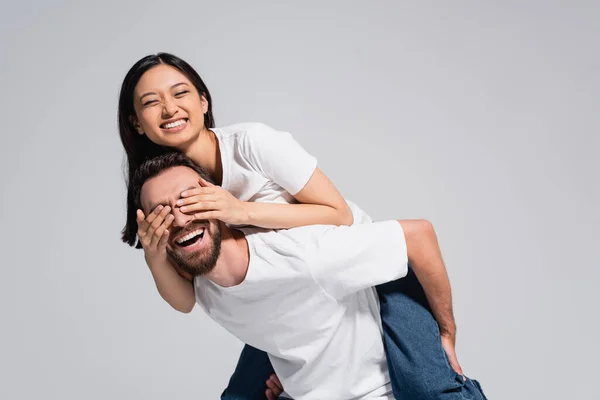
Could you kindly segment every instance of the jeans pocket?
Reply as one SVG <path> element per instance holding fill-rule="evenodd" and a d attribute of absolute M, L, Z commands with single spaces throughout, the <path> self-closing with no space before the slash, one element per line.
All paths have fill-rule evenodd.
<path fill-rule="evenodd" d="M 488 400 L 483 391 L 481 385 L 477 380 L 473 379 L 471 380 L 473 384 L 479 392 L 481 394 L 482 400 Z"/>
<path fill-rule="evenodd" d="M 462 381 L 462 386 L 460 392 L 461 395 L 464 400 L 487 400 L 487 398 L 483 392 L 480 384 L 477 380 L 469 378 L 465 376 L 466 380 L 463 380 L 461 375 L 457 374 L 456 379 Z"/>

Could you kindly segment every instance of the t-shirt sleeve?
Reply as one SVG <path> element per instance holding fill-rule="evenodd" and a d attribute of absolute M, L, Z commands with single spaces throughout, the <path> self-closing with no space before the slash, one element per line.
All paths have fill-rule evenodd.
<path fill-rule="evenodd" d="M 311 155 L 294 139 L 290 133 L 278 131 L 264 124 L 254 123 L 246 130 L 244 141 L 244 156 L 253 167 L 266 178 L 274 182 L 293 195 L 301 191 L 310 179 L 317 166 L 317 159 Z"/>
<path fill-rule="evenodd" d="M 406 276 L 408 269 L 408 263 L 405 237 L 401 226 L 396 220 L 330 228 L 317 240 L 314 252 L 310 258 L 309 265 L 314 277 L 327 292 L 334 297 L 340 299 L 352 293 Z"/>

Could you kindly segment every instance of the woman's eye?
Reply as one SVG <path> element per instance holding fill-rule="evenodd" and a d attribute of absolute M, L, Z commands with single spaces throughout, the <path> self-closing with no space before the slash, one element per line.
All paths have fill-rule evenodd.
<path fill-rule="evenodd" d="M 185 94 L 189 93 L 190 92 L 186 90 L 184 91 L 178 92 L 174 95 L 177 96 L 179 97 L 184 95 Z"/>
<path fill-rule="evenodd" d="M 144 103 L 143 102 L 143 106 L 148 106 L 158 102 L 157 100 L 150 100 Z"/>

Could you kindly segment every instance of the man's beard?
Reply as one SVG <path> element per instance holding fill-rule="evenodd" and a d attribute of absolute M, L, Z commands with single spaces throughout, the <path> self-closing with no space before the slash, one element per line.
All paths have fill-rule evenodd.
<path fill-rule="evenodd" d="M 212 242 L 210 247 L 206 246 L 200 251 L 189 254 L 182 254 L 167 247 L 167 251 L 169 255 L 178 266 L 184 271 L 194 276 L 199 276 L 204 275 L 211 271 L 215 266 L 220 254 L 221 246 L 221 234 L 219 225 L 217 225 L 213 232 L 210 232 Z M 211 224 L 206 228 L 205 235 L 208 234 Z"/>

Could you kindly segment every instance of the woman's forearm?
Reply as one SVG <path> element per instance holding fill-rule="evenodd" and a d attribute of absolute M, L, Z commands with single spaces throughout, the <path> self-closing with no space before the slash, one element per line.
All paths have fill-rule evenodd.
<path fill-rule="evenodd" d="M 336 225 L 348 225 L 352 224 L 353 219 L 351 211 L 347 205 L 345 209 L 340 210 L 330 206 L 310 204 L 285 204 L 253 202 L 247 202 L 245 205 L 248 219 L 247 224 L 272 229 L 285 229 L 302 226 L 319 224 Z"/>
<path fill-rule="evenodd" d="M 189 313 L 193 308 L 195 304 L 195 298 L 194 289 L 192 283 L 181 276 L 171 264 L 166 260 L 148 262 L 149 268 L 152 274 L 157 288 L 161 297 L 175 309 L 184 313 Z"/>

